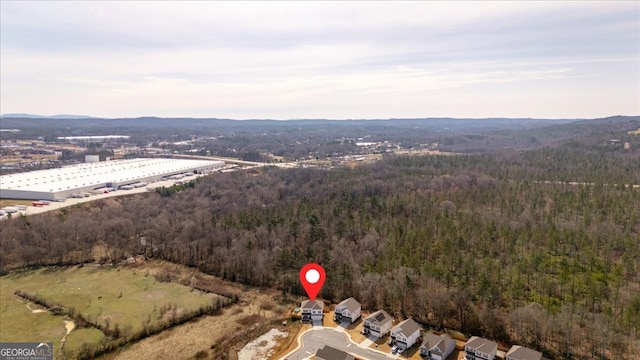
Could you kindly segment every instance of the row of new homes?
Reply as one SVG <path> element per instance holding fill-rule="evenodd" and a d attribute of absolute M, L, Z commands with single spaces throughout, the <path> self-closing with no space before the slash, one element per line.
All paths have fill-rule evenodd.
<path fill-rule="evenodd" d="M 363 334 L 371 338 L 377 339 L 390 334 L 390 344 L 397 346 L 400 352 L 412 347 L 421 339 L 420 353 L 423 358 L 431 360 L 444 360 L 451 354 L 456 347 L 456 341 L 447 334 L 439 335 L 432 333 L 428 333 L 421 337 L 422 327 L 411 318 L 404 320 L 393 326 L 393 318 L 384 310 L 378 310 L 365 317 L 363 321 Z M 495 360 L 498 348 L 497 343 L 481 337 L 473 336 L 464 344 L 465 360 Z M 361 306 L 359 302 L 351 297 L 339 303 L 335 308 L 334 321 L 339 323 L 346 322 L 353 325 L 361 316 Z M 301 304 L 302 321 L 322 321 L 324 316 L 324 303 L 320 300 L 304 300 Z M 515 345 L 505 354 L 505 360 L 542 360 L 542 353 L 522 346 Z"/>

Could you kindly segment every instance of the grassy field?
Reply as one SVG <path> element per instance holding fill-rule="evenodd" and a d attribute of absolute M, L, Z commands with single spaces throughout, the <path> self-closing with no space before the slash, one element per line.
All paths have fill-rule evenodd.
<path fill-rule="evenodd" d="M 236 339 L 240 344 L 228 341 L 253 325 L 270 321 L 284 317 L 291 304 L 283 305 L 277 304 L 274 300 L 280 293 L 269 290 L 250 289 L 242 293 L 242 302 L 225 308 L 215 315 L 202 317 L 195 321 L 191 321 L 140 341 L 101 357 L 100 360 L 172 359 L 217 359 L 211 353 L 211 349 L 216 346 L 221 346 L 229 352 L 237 351 L 246 343 L 258 336 L 249 334 Z M 291 325 L 293 329 L 280 329 L 286 331 L 297 331 L 297 327 Z"/>
<path fill-rule="evenodd" d="M 31 206 L 33 201 L 36 201 L 34 200 L 14 199 L 0 199 L 0 208 L 3 208 L 9 206 L 13 206 L 22 205 Z"/>
<path fill-rule="evenodd" d="M 54 342 L 55 353 L 59 355 L 60 341 L 66 332 L 62 316 L 55 316 L 48 312 L 34 312 L 38 307 L 14 295 L 17 289 L 76 311 L 90 321 L 112 329 L 117 326 L 120 330 L 134 332 L 140 330 L 144 324 L 152 324 L 162 319 L 188 311 L 192 311 L 215 300 L 219 296 L 198 291 L 191 291 L 190 287 L 171 282 L 159 282 L 148 269 L 141 267 L 104 267 L 85 266 L 80 268 L 48 269 L 32 270 L 0 277 L 0 342 L 31 341 Z M 102 332 L 93 328 L 83 328 L 75 330 L 68 335 L 65 350 L 72 351 L 79 349 L 83 343 L 98 343 L 105 337 Z"/>

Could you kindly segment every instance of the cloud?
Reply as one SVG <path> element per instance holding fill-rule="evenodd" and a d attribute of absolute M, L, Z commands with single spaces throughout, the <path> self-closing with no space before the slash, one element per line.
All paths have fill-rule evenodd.
<path fill-rule="evenodd" d="M 559 87 L 583 96 L 533 110 L 547 116 L 574 111 L 576 116 L 598 116 L 613 113 L 639 113 L 640 11 L 634 2 L 221 2 L 0 2 L 0 66 L 1 104 L 4 112 L 81 113 L 109 116 L 166 115 L 238 117 L 352 117 L 450 116 L 471 112 L 518 116 L 537 116 L 522 99 L 548 99 Z M 622 94 L 625 101 L 611 100 L 609 104 L 599 101 L 607 90 Z M 457 100 L 466 99 L 477 108 L 463 111 Z M 599 104 L 599 110 L 583 110 L 579 103 Z M 498 91 L 509 86 L 508 94 Z M 520 109 L 506 104 L 521 104 Z"/>

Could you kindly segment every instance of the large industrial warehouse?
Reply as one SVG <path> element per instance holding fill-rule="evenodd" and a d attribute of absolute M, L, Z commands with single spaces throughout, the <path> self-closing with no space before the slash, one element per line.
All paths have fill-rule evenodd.
<path fill-rule="evenodd" d="M 138 159 L 116 160 L 101 162 L 86 163 L 54 169 L 42 170 L 0 176 L 0 198 L 15 199 L 60 200 L 96 191 L 123 188 L 139 185 L 182 174 L 202 173 L 222 168 L 225 163 L 221 161 L 175 159 L 159 158 L 150 159 L 145 158 Z"/>

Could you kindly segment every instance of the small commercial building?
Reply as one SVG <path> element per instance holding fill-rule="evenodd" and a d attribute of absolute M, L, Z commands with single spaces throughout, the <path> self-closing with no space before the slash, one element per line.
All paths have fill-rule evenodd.
<path fill-rule="evenodd" d="M 100 161 L 99 156 L 100 155 L 94 155 L 89 154 L 85 155 L 85 163 L 96 163 Z"/>

